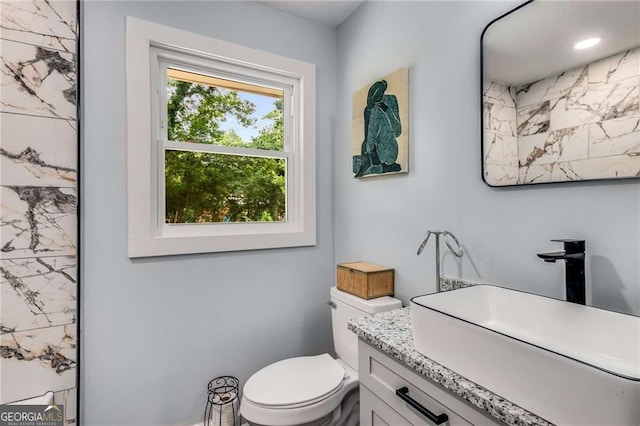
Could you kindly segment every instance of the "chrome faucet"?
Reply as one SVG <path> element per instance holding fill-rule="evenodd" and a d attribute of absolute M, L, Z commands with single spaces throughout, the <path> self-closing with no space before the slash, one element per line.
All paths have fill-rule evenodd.
<path fill-rule="evenodd" d="M 440 236 L 444 234 L 444 239 L 449 249 L 455 256 L 460 258 L 463 254 L 463 250 L 457 238 L 450 231 L 441 231 L 437 230 L 433 231 L 429 230 L 417 251 L 418 256 L 422 253 L 431 235 L 435 235 L 436 243 L 435 242 L 436 262 L 436 292 L 440 292 Z M 451 240 L 453 240 L 453 246 L 451 241 Z"/>
<path fill-rule="evenodd" d="M 585 241 L 573 239 L 557 239 L 551 241 L 564 243 L 564 251 L 547 253 L 540 253 L 536 255 L 546 262 L 554 263 L 558 260 L 564 260 L 566 264 L 565 278 L 566 292 L 566 301 L 586 305 L 585 272 Z"/>

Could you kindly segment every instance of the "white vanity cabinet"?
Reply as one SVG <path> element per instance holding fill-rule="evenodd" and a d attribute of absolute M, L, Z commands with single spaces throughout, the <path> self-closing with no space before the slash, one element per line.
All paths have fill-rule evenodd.
<path fill-rule="evenodd" d="M 360 386 L 360 421 L 362 426 L 377 425 L 429 425 L 440 424 L 453 426 L 464 425 L 504 425 L 502 423 L 434 383 L 363 341 L 359 340 L 358 366 Z M 441 424 L 436 420 L 428 420 L 430 415 L 440 418 Z M 442 414 L 446 415 L 447 419 L 443 421 Z M 400 389 L 400 396 L 395 392 Z"/>

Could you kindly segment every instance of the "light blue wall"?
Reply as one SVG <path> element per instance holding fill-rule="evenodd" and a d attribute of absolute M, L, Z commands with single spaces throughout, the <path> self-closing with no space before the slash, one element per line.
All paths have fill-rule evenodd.
<path fill-rule="evenodd" d="M 640 208 L 640 184 L 636 181 L 600 183 L 563 184 L 494 190 L 482 183 L 480 165 L 480 34 L 487 23 L 518 3 L 510 2 L 367 2 L 338 29 L 338 99 L 335 154 L 335 241 L 337 262 L 362 259 L 396 268 L 396 292 L 406 303 L 410 297 L 435 290 L 433 241 L 419 258 L 415 252 L 427 229 L 449 229 L 459 237 L 466 251 L 464 259 L 458 263 L 452 255 L 444 255 L 443 274 L 475 281 L 493 283 L 559 298 L 564 297 L 564 268 L 562 264 L 543 263 L 535 253 L 561 249 L 561 245 L 548 241 L 554 238 L 580 237 L 587 240 L 587 283 L 594 305 L 640 315 Z M 403 66 L 410 66 L 410 174 L 357 180 L 351 174 L 351 95 L 358 89 Z"/>
<path fill-rule="evenodd" d="M 263 366 L 286 357 L 331 351 L 330 312 L 325 302 L 334 277 L 332 175 L 333 120 L 336 101 L 336 31 L 251 2 L 106 2 L 86 1 L 84 7 L 82 66 L 83 142 L 82 171 L 82 399 L 83 425 L 160 425 L 193 424 L 202 420 L 207 381 L 220 374 L 234 374 L 244 383 L 248 376 Z M 124 16 L 129 15 L 317 64 L 317 242 L 317 247 L 237 253 L 179 256 L 133 261 L 127 258 L 126 212 Z"/>
<path fill-rule="evenodd" d="M 588 281 L 595 305 L 640 314 L 640 194 L 638 182 L 587 183 L 493 190 L 482 183 L 480 173 L 479 35 L 485 24 L 516 4 L 505 2 L 366 2 L 337 32 L 250 2 L 89 2 L 84 2 L 83 47 L 82 268 L 82 425 L 150 425 L 193 424 L 201 419 L 207 380 L 219 374 L 235 374 L 244 382 L 252 372 L 282 357 L 331 351 L 330 315 L 324 303 L 334 278 L 334 263 L 361 259 L 396 267 L 396 292 L 406 303 L 411 296 L 435 290 L 433 244 L 419 258 L 414 254 L 427 228 L 445 228 L 456 232 L 468 252 L 461 263 L 445 255 L 442 269 L 446 275 L 509 286 L 555 297 L 563 296 L 564 267 L 539 261 L 534 253 L 559 248 L 548 239 L 560 237 L 584 237 L 588 245 Z M 311 248 L 169 257 L 131 262 L 126 256 L 124 64 L 124 18 L 126 14 L 318 64 L 318 246 Z M 351 169 L 351 96 L 357 89 L 403 66 L 410 66 L 411 172 L 407 175 L 354 180 Z"/>

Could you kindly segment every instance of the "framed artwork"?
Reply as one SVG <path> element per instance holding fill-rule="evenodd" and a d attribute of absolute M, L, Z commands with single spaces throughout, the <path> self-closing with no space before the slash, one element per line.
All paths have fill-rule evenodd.
<path fill-rule="evenodd" d="M 353 94 L 352 169 L 355 178 L 369 177 L 390 174 L 407 173 L 409 166 L 408 156 L 409 146 L 409 120 L 408 105 L 409 101 L 408 78 L 408 68 L 402 68 L 366 86 Z"/>

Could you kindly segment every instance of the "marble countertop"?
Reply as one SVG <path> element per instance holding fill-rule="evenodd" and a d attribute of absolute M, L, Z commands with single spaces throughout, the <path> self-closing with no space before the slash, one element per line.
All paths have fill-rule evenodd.
<path fill-rule="evenodd" d="M 533 426 L 552 425 L 545 420 L 499 396 L 424 356 L 414 349 L 410 307 L 385 312 L 368 317 L 353 319 L 349 321 L 348 328 L 360 338 L 434 382 L 439 384 L 448 390 L 497 419 L 510 425 L 525 426 Z"/>

